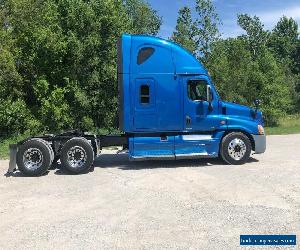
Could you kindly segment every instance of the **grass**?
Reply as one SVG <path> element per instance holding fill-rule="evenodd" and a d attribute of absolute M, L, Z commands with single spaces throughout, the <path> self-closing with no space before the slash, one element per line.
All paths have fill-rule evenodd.
<path fill-rule="evenodd" d="M 290 115 L 280 119 L 279 124 L 278 126 L 274 127 L 267 127 L 266 130 L 266 134 L 269 135 L 276 135 L 291 134 L 295 134 L 300 133 L 300 115 Z"/>
<path fill-rule="evenodd" d="M 300 115 L 292 115 L 282 118 L 279 122 L 279 126 L 275 127 L 266 127 L 266 134 L 269 135 L 295 134 L 300 132 Z M 0 139 L 0 159 L 8 159 L 9 155 L 9 144 L 13 144 L 18 142 L 30 136 L 28 135 L 30 134 L 22 134 L 24 135 L 19 135 L 4 139 Z M 97 134 L 102 134 L 113 133 L 117 134 L 121 132 L 117 130 L 109 130 L 99 129 L 95 131 L 92 131 Z"/>
<path fill-rule="evenodd" d="M 0 159 L 8 159 L 9 155 L 9 146 L 10 144 L 14 144 L 25 139 L 25 138 L 29 137 L 29 134 L 22 134 L 24 135 L 19 135 L 4 139 L 0 139 Z"/>

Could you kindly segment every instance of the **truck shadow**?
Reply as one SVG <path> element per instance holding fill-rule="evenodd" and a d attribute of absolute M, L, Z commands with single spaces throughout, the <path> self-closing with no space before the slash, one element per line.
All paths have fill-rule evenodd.
<path fill-rule="evenodd" d="M 195 159 L 173 160 L 159 160 L 137 161 L 129 161 L 128 154 L 103 154 L 96 158 L 94 163 L 94 167 L 105 168 L 118 168 L 122 170 L 141 170 L 146 169 L 165 168 L 169 168 L 192 167 L 211 167 L 223 165 L 227 165 L 221 159 L 217 158 L 205 158 Z M 246 163 L 258 162 L 258 160 L 254 158 L 250 157 L 249 161 Z"/>
<path fill-rule="evenodd" d="M 137 161 L 130 161 L 127 154 L 102 154 L 94 160 L 94 165 L 91 171 L 95 168 L 117 168 L 123 170 L 139 170 L 152 169 L 169 168 L 192 167 L 207 167 L 226 166 L 226 165 L 222 160 L 218 158 L 208 158 L 177 160 L 159 160 Z M 57 166 L 57 170 L 53 174 L 60 175 L 72 175 L 72 174 L 64 170 L 63 166 Z M 250 157 L 248 163 L 258 162 L 258 160 L 254 158 Z M 226 167 L 235 167 L 232 165 L 228 165 Z M 90 172 L 84 173 L 86 174 Z"/>
<path fill-rule="evenodd" d="M 222 160 L 218 158 L 204 158 L 196 159 L 174 160 L 159 160 L 137 161 L 130 161 L 127 154 L 102 154 L 94 160 L 94 168 L 118 168 L 122 170 L 137 170 L 152 169 L 169 168 L 192 167 L 211 167 L 222 166 L 227 165 Z M 48 175 L 49 171 L 55 170 L 54 174 L 59 175 L 72 175 L 72 174 L 64 170 L 63 166 L 57 164 L 51 167 L 47 172 L 40 177 Z M 18 171 L 17 171 L 8 175 L 4 173 L 4 176 L 9 177 L 29 177 Z M 257 162 L 259 161 L 251 156 L 246 164 Z M 233 167 L 235 166 L 230 165 L 226 167 Z M 94 170 L 92 169 L 90 172 Z"/>
<path fill-rule="evenodd" d="M 35 177 L 29 176 L 28 176 L 24 174 L 18 170 L 16 170 L 12 173 L 5 173 L 4 176 L 7 177 L 20 177 L 33 178 L 37 178 L 45 176 L 49 174 L 49 171 L 47 171 L 43 174 L 39 176 L 33 176 Z"/>
<path fill-rule="evenodd" d="M 127 154 L 103 154 L 96 159 L 94 163 L 94 167 L 105 168 L 118 168 L 122 170 L 135 170 L 167 168 L 191 167 L 203 167 L 211 165 L 225 165 L 220 159 L 195 159 L 173 160 L 156 160 L 134 161 L 130 161 Z"/>

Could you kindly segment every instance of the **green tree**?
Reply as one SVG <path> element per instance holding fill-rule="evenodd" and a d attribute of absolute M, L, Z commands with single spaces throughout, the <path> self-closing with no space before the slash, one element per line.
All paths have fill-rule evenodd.
<path fill-rule="evenodd" d="M 266 45 L 268 41 L 268 36 L 269 36 L 268 32 L 264 30 L 264 26 L 261 22 L 259 18 L 257 16 L 251 17 L 247 14 L 242 14 L 238 15 L 238 24 L 239 24 L 241 28 L 245 30 L 247 35 L 243 36 L 248 42 L 253 56 L 255 57 L 259 54 L 261 50 L 263 50 Z"/>
<path fill-rule="evenodd" d="M 22 78 L 19 74 L 16 68 L 15 62 L 12 54 L 10 51 L 4 48 L 0 48 L 0 98 L 7 98 L 9 97 L 14 99 L 17 98 L 21 98 L 23 95 L 22 91 L 20 91 L 20 88 L 22 84 Z"/>
<path fill-rule="evenodd" d="M 198 57 L 202 58 L 204 61 L 208 59 L 211 49 L 212 44 L 220 38 L 220 34 L 218 28 L 221 23 L 219 17 L 213 4 L 211 0 L 196 0 L 196 10 L 197 16 L 195 22 L 196 29 L 195 30 L 196 33 L 195 40 L 197 44 L 197 51 Z"/>
<path fill-rule="evenodd" d="M 291 66 L 293 70 L 295 70 L 296 58 L 298 39 L 299 34 L 298 31 L 298 25 L 296 21 L 289 17 L 283 16 L 276 25 L 272 32 L 270 42 L 271 47 L 274 51 L 278 59 L 279 60 Z"/>
<path fill-rule="evenodd" d="M 143 0 L 123 0 L 124 5 L 130 21 L 131 27 L 131 33 L 142 34 L 157 35 L 158 32 L 162 23 L 162 19 L 158 14 L 156 10 L 152 9 L 152 8 L 148 3 Z"/>
<path fill-rule="evenodd" d="M 9 0 L 1 2 L 0 11 L 0 99 L 8 103 L 12 100 L 17 98 L 22 105 L 15 105 L 14 111 L 21 110 L 25 104 L 27 116 L 42 123 L 32 122 L 36 125 L 41 125 L 41 129 L 55 132 L 62 129 L 81 128 L 91 130 L 93 126 L 100 127 L 111 127 L 115 124 L 117 113 L 116 44 L 122 33 L 134 33 L 157 34 L 161 23 L 161 19 L 148 3 L 141 0 L 106 0 L 102 1 L 96 0 L 87 1 L 83 0 L 46 0 L 42 1 L 28 0 Z M 3 129 L 8 133 L 12 134 L 14 130 Z"/>
<path fill-rule="evenodd" d="M 0 125 L 1 123 L 0 130 L 0 137 L 2 138 L 16 133 L 23 133 L 26 131 L 30 131 L 35 134 L 40 127 L 40 123 L 32 117 L 32 115 L 25 102 L 21 99 L 13 99 L 9 97 L 4 99 L 0 97 Z"/>
<path fill-rule="evenodd" d="M 272 31 L 269 43 L 269 45 L 276 56 L 277 59 L 281 64 L 285 71 L 286 78 L 286 82 L 289 86 L 291 95 L 296 105 L 295 112 L 299 106 L 300 95 L 299 86 L 300 85 L 299 56 L 297 51 L 298 49 L 299 40 L 298 37 L 299 35 L 297 22 L 291 18 L 283 16 L 278 22 Z"/>
<path fill-rule="evenodd" d="M 285 83 L 286 78 L 285 73 L 280 64 L 278 64 L 273 54 L 266 48 L 260 51 L 254 60 L 250 48 L 246 39 L 239 37 L 219 41 L 214 44 L 211 56 L 208 62 L 208 68 L 216 84 L 218 90 L 223 99 L 230 101 L 235 101 L 242 104 L 248 105 L 252 105 L 253 99 L 258 98 L 262 100 L 261 109 L 268 125 L 273 125 L 277 123 L 279 118 L 286 113 L 290 109 L 291 101 L 289 87 Z"/>
<path fill-rule="evenodd" d="M 175 30 L 172 35 L 171 40 L 175 41 L 176 42 L 194 54 L 196 53 L 197 45 L 195 41 L 195 24 L 193 21 L 190 8 L 186 6 L 179 10 L 178 15 L 177 22 Z"/>
<path fill-rule="evenodd" d="M 20 89 L 22 82 L 22 78 L 18 72 L 16 64 L 13 53 L 14 49 L 14 41 L 12 35 L 12 29 L 9 25 L 7 18 L 7 10 L 3 8 L 3 5 L 0 5 L 0 23 L 2 26 L 0 30 L 0 98 L 11 98 L 15 99 L 21 97 L 22 93 Z"/>
<path fill-rule="evenodd" d="M 253 92 L 256 87 L 249 85 L 249 78 L 252 72 L 253 68 L 253 63 L 251 53 L 247 47 L 247 43 L 241 38 L 230 38 L 225 40 L 221 40 L 215 43 L 212 48 L 212 53 L 209 60 L 207 64 L 209 71 L 211 75 L 214 80 L 219 93 L 223 99 L 230 101 L 234 101 L 241 103 L 248 104 L 252 102 Z"/>
<path fill-rule="evenodd" d="M 296 74 L 300 74 L 300 39 L 298 39 L 295 53 L 294 59 L 295 67 L 294 65 L 294 70 Z"/>

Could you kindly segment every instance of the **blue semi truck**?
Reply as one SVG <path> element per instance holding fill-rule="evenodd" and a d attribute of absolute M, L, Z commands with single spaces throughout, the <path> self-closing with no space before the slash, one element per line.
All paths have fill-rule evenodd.
<path fill-rule="evenodd" d="M 103 147 L 116 146 L 121 146 L 128 151 L 129 159 L 133 160 L 176 159 L 182 159 L 208 157 L 221 157 L 227 164 L 243 164 L 248 160 L 252 151 L 258 154 L 264 152 L 266 147 L 266 137 L 264 131 L 262 114 L 257 107 L 253 108 L 221 100 L 206 69 L 193 55 L 175 43 L 158 38 L 149 36 L 124 34 L 118 41 L 118 71 L 119 129 L 125 133 L 118 135 L 93 135 L 78 131 L 72 131 L 57 135 L 46 135 L 29 138 L 10 147 L 11 158 L 9 172 L 13 172 L 17 165 L 19 170 L 27 175 L 34 176 L 41 175 L 46 172 L 53 163 L 60 161 L 62 166 L 72 173 L 82 173 L 90 170 L 94 160 Z"/>

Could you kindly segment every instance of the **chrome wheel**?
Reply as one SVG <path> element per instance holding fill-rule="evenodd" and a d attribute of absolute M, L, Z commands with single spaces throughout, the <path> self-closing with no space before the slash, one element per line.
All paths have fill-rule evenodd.
<path fill-rule="evenodd" d="M 246 145 L 244 141 L 238 138 L 235 138 L 229 143 L 228 148 L 228 152 L 229 156 L 233 158 L 235 160 L 240 160 L 245 156 L 246 152 Z"/>
<path fill-rule="evenodd" d="M 23 154 L 23 161 L 24 167 L 30 170 L 35 170 L 39 168 L 40 168 L 43 163 L 43 155 L 40 149 L 36 148 L 28 148 Z"/>
<path fill-rule="evenodd" d="M 71 148 L 70 148 L 67 153 L 67 160 L 70 167 L 75 168 L 79 168 L 83 167 L 87 159 L 87 155 L 85 149 L 79 146 L 75 146 Z"/>

